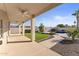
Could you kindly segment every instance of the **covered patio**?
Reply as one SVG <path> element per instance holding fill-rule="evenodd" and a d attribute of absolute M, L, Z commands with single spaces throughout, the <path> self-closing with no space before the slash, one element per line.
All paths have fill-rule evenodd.
<path fill-rule="evenodd" d="M 57 3 L 34 3 L 36 4 L 32 3 L 18 3 L 20 4 L 16 3 L 11 4 L 13 3 L 1 3 L 0 6 L 0 14 L 1 26 L 2 24 L 1 29 L 1 36 L 2 44 L 7 44 L 8 41 L 12 40 L 13 41 L 11 38 L 15 37 L 13 38 L 15 39 L 13 40 L 18 40 L 16 39 L 15 38 L 19 36 L 22 38 L 23 35 L 24 37 L 25 33 L 25 22 L 29 20 L 31 20 L 31 28 L 32 38 L 29 40 L 33 42 L 35 41 L 35 17 L 43 13 L 44 12 L 45 12 L 51 9 L 52 8 L 56 7 L 57 6 L 61 4 Z M 17 23 L 19 28 L 18 29 L 18 33 L 14 31 L 16 33 L 11 33 L 10 25 L 12 22 Z M 13 34 L 14 36 L 12 37 Z"/>
<path fill-rule="evenodd" d="M 42 55 L 56 55 L 54 56 L 58 55 L 57 56 L 61 55 L 57 53 L 53 51 L 52 51 L 48 48 L 44 47 L 43 45 L 39 44 L 36 42 L 35 41 L 35 19 L 36 21 L 35 17 L 42 14 L 43 13 L 61 4 L 57 3 L 28 3 L 30 4 L 26 3 L 18 3 L 20 4 L 16 3 L 1 3 L 0 6 L 0 25 L 1 25 L 0 29 L 1 33 L 0 31 L 0 37 L 1 35 L 0 39 L 2 42 L 2 44 L 0 46 L 0 55 L 22 55 L 20 56 L 24 55 L 22 56 L 29 55 L 33 55 L 31 56 L 35 55 L 39 55 L 37 56 Z M 27 21 L 30 20 L 31 22 L 31 32 L 32 36 L 31 34 L 31 39 L 30 39 L 26 37 L 25 36 L 25 22 Z M 18 26 L 18 30 L 16 32 L 14 29 L 12 30 L 10 25 L 11 23 L 15 23 L 19 25 L 16 26 Z M 10 43 L 12 44 L 7 44 Z"/>

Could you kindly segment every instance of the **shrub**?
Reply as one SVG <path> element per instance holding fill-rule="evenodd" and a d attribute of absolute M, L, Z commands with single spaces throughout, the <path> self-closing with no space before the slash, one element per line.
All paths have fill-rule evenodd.
<path fill-rule="evenodd" d="M 49 35 L 54 35 L 56 33 L 54 32 L 50 32 Z"/>
<path fill-rule="evenodd" d="M 75 40 L 76 35 L 79 33 L 79 31 L 76 29 L 72 30 L 68 30 L 67 32 L 67 35 L 70 37 L 72 37 L 72 40 Z"/>
<path fill-rule="evenodd" d="M 51 32 L 55 32 L 58 31 L 54 28 L 53 28 L 49 31 Z"/>
<path fill-rule="evenodd" d="M 76 36 L 76 38 L 79 38 L 79 32 Z"/>
<path fill-rule="evenodd" d="M 31 30 L 25 30 L 25 33 L 31 33 Z"/>

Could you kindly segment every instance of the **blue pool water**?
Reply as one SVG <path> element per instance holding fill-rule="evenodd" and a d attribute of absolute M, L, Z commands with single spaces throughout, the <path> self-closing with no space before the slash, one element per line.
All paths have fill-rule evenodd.
<path fill-rule="evenodd" d="M 57 33 L 55 34 L 63 37 L 68 37 L 66 33 Z"/>

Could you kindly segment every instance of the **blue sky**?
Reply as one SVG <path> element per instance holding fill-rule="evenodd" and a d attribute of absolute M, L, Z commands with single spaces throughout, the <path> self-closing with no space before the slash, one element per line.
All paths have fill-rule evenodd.
<path fill-rule="evenodd" d="M 74 23 L 72 22 L 76 21 L 76 20 L 75 16 L 72 16 L 72 15 L 75 11 L 75 10 L 79 9 L 79 3 L 66 3 L 62 4 L 54 8 L 53 8 L 50 10 L 40 15 L 35 18 L 36 20 L 36 26 L 39 26 L 42 22 L 45 26 L 50 27 L 54 27 L 58 24 L 63 24 L 74 25 Z"/>
<path fill-rule="evenodd" d="M 73 14 L 75 10 L 79 9 L 79 3 L 66 3 L 61 5 L 60 5 L 44 13 L 39 16 L 36 17 L 36 25 L 38 26 L 42 23 L 46 26 L 50 27 L 48 26 L 54 27 L 58 24 L 66 24 L 73 25 L 74 23 L 72 22 L 76 21 L 76 20 L 75 16 L 72 16 L 72 12 Z"/>

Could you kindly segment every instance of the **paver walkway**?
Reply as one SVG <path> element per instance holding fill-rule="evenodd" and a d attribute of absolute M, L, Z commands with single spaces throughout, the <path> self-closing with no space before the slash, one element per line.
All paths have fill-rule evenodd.
<path fill-rule="evenodd" d="M 38 44 L 40 44 L 48 48 L 51 48 L 52 47 L 60 41 L 64 39 L 62 37 L 58 35 L 54 35 L 54 38 L 51 38 L 47 40 L 43 41 Z"/>

